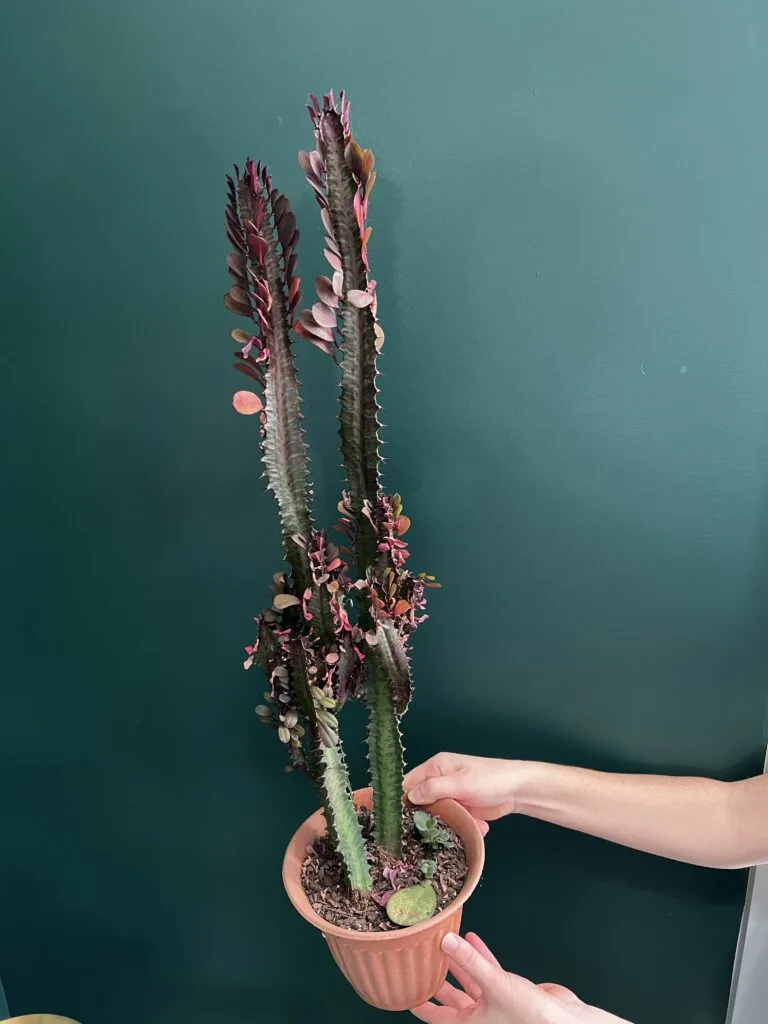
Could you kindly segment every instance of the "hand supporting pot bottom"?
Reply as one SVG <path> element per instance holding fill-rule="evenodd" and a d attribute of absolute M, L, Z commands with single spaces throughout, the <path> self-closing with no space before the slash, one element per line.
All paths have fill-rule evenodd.
<path fill-rule="evenodd" d="M 438 1002 L 426 1002 L 412 1011 L 417 1018 L 427 1024 L 449 1024 L 465 1020 L 471 1024 L 630 1024 L 614 1015 L 587 1005 L 568 989 L 554 984 L 538 985 L 505 971 L 484 943 L 475 935 L 470 934 L 466 940 L 450 933 L 443 941 L 443 949 L 448 956 L 451 973 L 462 987 L 457 988 L 446 981 L 435 997 Z"/>

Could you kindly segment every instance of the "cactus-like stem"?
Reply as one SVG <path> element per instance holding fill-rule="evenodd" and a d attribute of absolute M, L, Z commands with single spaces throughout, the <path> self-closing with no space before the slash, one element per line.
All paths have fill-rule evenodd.
<path fill-rule="evenodd" d="M 373 796 L 374 829 L 376 842 L 394 856 L 400 856 L 402 841 L 403 748 L 399 725 L 399 716 L 396 711 L 390 681 L 378 656 L 373 652 L 366 661 L 365 696 L 368 712 L 368 732 L 367 736 L 370 773 Z"/>
<path fill-rule="evenodd" d="M 380 491 L 378 419 L 377 357 L 384 338 L 376 319 L 377 304 L 375 282 L 369 279 L 368 242 L 371 234 L 366 222 L 369 197 L 375 181 L 373 152 L 360 149 L 350 130 L 348 105 L 343 95 L 338 110 L 331 93 L 321 103 L 313 99 L 310 109 L 317 142 L 316 152 L 299 157 L 318 200 L 326 233 L 326 256 L 334 272 L 333 279 L 318 280 L 318 302 L 301 320 L 309 340 L 326 341 L 325 328 L 339 329 L 341 361 L 340 427 L 342 456 L 349 486 L 348 506 L 358 579 L 368 579 L 376 570 L 380 541 L 372 516 L 379 503 Z M 381 655 L 373 649 L 366 659 L 365 696 L 369 714 L 368 739 L 376 841 L 394 855 L 399 853 L 402 843 L 402 799 L 403 753 L 398 720 L 408 701 L 402 699 L 402 666 L 388 638 L 377 637 L 383 648 Z M 368 592 L 361 592 L 359 623 L 366 635 L 376 636 L 376 620 Z M 410 690 L 407 660 L 401 650 L 405 664 L 408 694 Z"/>
<path fill-rule="evenodd" d="M 340 332 L 341 391 L 339 416 L 342 454 L 348 482 L 358 577 L 364 578 L 376 558 L 376 537 L 364 513 L 365 504 L 374 505 L 378 497 L 380 460 L 378 430 L 377 355 L 384 338 L 376 319 L 375 281 L 369 280 L 367 248 L 370 232 L 365 222 L 368 200 L 375 181 L 373 152 L 360 150 L 349 129 L 349 107 L 342 95 L 340 111 L 330 95 L 310 108 L 318 146 L 314 153 L 299 156 L 319 203 L 326 232 L 326 256 L 333 271 L 333 279 L 318 279 L 318 303 L 302 316 L 302 333 L 320 345 Z"/>
<path fill-rule="evenodd" d="M 341 349 L 341 393 L 340 426 L 343 458 L 349 481 L 353 513 L 361 514 L 364 501 L 375 502 L 379 484 L 379 465 L 376 384 L 376 336 L 374 332 L 374 317 L 370 305 L 360 308 L 347 298 L 342 302 Z M 340 117 L 329 115 L 321 121 L 327 172 L 327 192 L 330 215 L 342 262 L 345 294 L 367 293 L 368 279 L 362 256 L 362 242 L 354 208 L 358 185 L 345 158 L 346 141 Z M 367 566 L 358 566 L 361 576 Z"/>
<path fill-rule="evenodd" d="M 348 883 L 353 890 L 370 891 L 372 883 L 360 821 L 352 794 L 347 766 L 338 733 L 338 724 L 334 713 L 322 705 L 322 698 L 318 699 L 316 686 L 310 685 L 307 667 L 307 651 L 301 640 L 291 643 L 292 655 L 292 682 L 310 730 L 313 745 L 312 759 L 315 780 L 320 790 L 328 830 L 335 848 L 343 863 Z"/>
<path fill-rule="evenodd" d="M 372 883 L 359 817 L 352 797 L 348 772 L 340 745 L 320 747 L 319 756 L 322 766 L 321 784 L 324 795 L 324 810 L 330 833 L 333 837 L 336 849 L 343 861 L 350 886 L 353 890 L 371 891 Z"/>
<path fill-rule="evenodd" d="M 354 890 L 372 889 L 363 835 L 338 734 L 338 714 L 347 697 L 364 697 L 369 711 L 368 741 L 377 843 L 396 856 L 401 854 L 403 754 L 399 723 L 410 701 L 411 685 L 408 644 L 411 633 L 424 618 L 424 588 L 435 585 L 434 578 L 404 569 L 408 553 L 402 537 L 410 524 L 398 495 L 385 495 L 380 486 L 379 419 L 377 358 L 385 337 L 377 319 L 376 283 L 369 275 L 367 211 L 376 176 L 373 153 L 359 147 L 350 129 L 349 104 L 342 92 L 337 104 L 331 91 L 322 101 L 313 96 L 309 107 L 317 142 L 314 152 L 300 154 L 300 163 L 320 205 L 330 275 L 316 278 L 317 301 L 297 314 L 302 292 L 296 271 L 298 231 L 287 199 L 274 188 L 266 167 L 249 161 L 230 178 L 226 229 L 234 250 L 226 259 L 234 282 L 224 300 L 228 309 L 248 319 L 248 329 L 231 332 L 240 347 L 235 368 L 258 383 L 260 393 L 239 391 L 232 401 L 238 413 L 260 414 L 262 453 L 267 484 L 277 502 L 290 574 L 274 574 L 272 607 L 261 613 L 256 643 L 247 647 L 246 669 L 256 662 L 265 670 L 270 688 L 255 711 L 260 721 L 275 728 L 293 766 L 307 773 L 319 787 L 330 835 Z M 338 361 L 341 370 L 339 425 L 348 489 L 341 497 L 339 530 L 349 538 L 349 547 L 336 548 L 312 522 L 307 450 L 302 423 L 300 389 L 290 340 L 295 333 Z"/>
<path fill-rule="evenodd" d="M 297 589 L 302 592 L 311 582 L 306 552 L 303 546 L 297 543 L 296 536 L 309 537 L 311 522 L 308 504 L 308 479 L 306 449 L 301 422 L 299 385 L 287 328 L 283 317 L 276 317 L 279 328 L 275 330 L 265 388 L 265 419 L 263 445 L 265 470 L 269 486 L 276 497 L 283 527 L 287 558 L 292 568 Z M 266 267 L 271 283 L 279 280 L 273 252 L 268 251 Z"/>
<path fill-rule="evenodd" d="M 282 526 L 287 558 L 293 571 L 294 583 L 301 594 L 312 582 L 305 548 L 296 539 L 308 540 L 312 526 L 309 504 L 310 492 L 307 451 L 302 422 L 300 392 L 290 336 L 296 306 L 300 298 L 299 279 L 295 274 L 298 231 L 287 198 L 274 189 L 267 169 L 248 160 L 242 173 L 235 167 L 235 178 L 229 178 L 229 199 L 226 215 L 228 235 L 235 249 L 228 259 L 230 273 L 236 282 L 224 298 L 228 308 L 252 321 L 252 333 L 232 332 L 243 347 L 237 354 L 236 368 L 264 386 L 264 402 L 250 394 L 244 412 L 262 410 L 262 448 L 267 486 L 275 496 Z"/>

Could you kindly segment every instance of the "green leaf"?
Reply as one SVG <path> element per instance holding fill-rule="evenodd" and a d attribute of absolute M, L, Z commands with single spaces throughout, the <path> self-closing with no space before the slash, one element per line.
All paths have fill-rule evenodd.
<path fill-rule="evenodd" d="M 437 895 L 429 880 L 425 882 L 394 893 L 387 902 L 386 909 L 389 919 L 398 926 L 407 927 L 415 925 L 427 920 L 433 916 L 437 908 Z"/>
<path fill-rule="evenodd" d="M 440 826 L 436 820 L 426 812 L 421 810 L 414 811 L 414 825 L 419 834 L 422 843 L 426 845 L 434 846 L 453 847 L 453 842 L 448 832 Z"/>

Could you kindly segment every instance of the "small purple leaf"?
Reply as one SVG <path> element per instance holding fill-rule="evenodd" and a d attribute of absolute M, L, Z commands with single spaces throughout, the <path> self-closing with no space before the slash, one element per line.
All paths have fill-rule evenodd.
<path fill-rule="evenodd" d="M 316 177 L 321 181 L 324 174 L 324 166 L 322 158 L 320 154 L 316 149 L 309 154 L 309 157 L 311 168 Z"/>
<path fill-rule="evenodd" d="M 315 279 L 315 284 L 317 293 L 320 300 L 328 306 L 335 308 L 339 306 L 339 298 L 334 289 L 331 281 L 328 277 L 322 276 Z"/>
<path fill-rule="evenodd" d="M 321 326 L 326 327 L 332 330 L 336 328 L 337 319 L 334 311 L 322 302 L 317 302 L 312 307 L 312 313 L 316 322 Z"/>
<path fill-rule="evenodd" d="M 246 257 L 240 253 L 229 253 L 226 259 L 229 269 L 238 275 L 241 275 L 246 266 Z"/>
<path fill-rule="evenodd" d="M 296 230 L 296 222 L 294 214 L 290 210 L 285 213 L 278 226 L 278 234 L 281 244 L 285 247 L 292 243 L 293 237 Z"/>
<path fill-rule="evenodd" d="M 342 272 L 342 263 L 339 256 L 328 249 L 324 249 L 324 253 L 325 257 L 333 269 L 338 272 Z"/>
<path fill-rule="evenodd" d="M 296 333 L 310 341 L 321 340 L 332 345 L 335 340 L 334 334 L 331 330 L 317 325 L 314 321 L 308 322 L 301 319 L 307 311 L 302 311 L 299 322 L 295 326 Z"/>
<path fill-rule="evenodd" d="M 327 234 L 334 237 L 334 231 L 332 222 L 330 212 L 327 208 L 322 208 L 320 212 L 323 225 Z"/>
<path fill-rule="evenodd" d="M 365 308 L 371 305 L 373 301 L 373 296 L 369 292 L 353 289 L 347 293 L 347 299 L 350 304 L 360 309 Z"/>
<path fill-rule="evenodd" d="M 251 310 L 249 306 L 236 301 L 232 297 L 228 292 L 224 297 L 224 304 L 231 312 L 245 316 L 251 316 Z"/>
<path fill-rule="evenodd" d="M 240 372 L 241 372 L 263 385 L 263 378 L 257 371 L 250 366 L 241 362 L 233 365 L 233 368 Z"/>

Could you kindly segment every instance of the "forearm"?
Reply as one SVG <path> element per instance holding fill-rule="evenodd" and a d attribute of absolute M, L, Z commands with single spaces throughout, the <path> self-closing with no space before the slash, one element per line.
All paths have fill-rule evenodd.
<path fill-rule="evenodd" d="M 524 779 L 515 795 L 515 810 L 526 815 L 653 854 L 698 865 L 721 868 L 743 867 L 768 860 L 768 779 L 761 777 L 737 783 L 723 783 L 711 779 L 612 774 L 559 766 L 530 764 L 522 775 Z"/>

